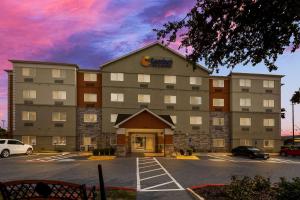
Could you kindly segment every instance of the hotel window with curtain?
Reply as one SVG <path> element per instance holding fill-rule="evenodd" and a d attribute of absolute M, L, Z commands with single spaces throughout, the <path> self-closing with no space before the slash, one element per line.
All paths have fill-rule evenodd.
<path fill-rule="evenodd" d="M 111 114 L 110 117 L 110 122 L 115 123 L 117 118 L 118 114 Z"/>
<path fill-rule="evenodd" d="M 84 93 L 84 102 L 97 102 L 97 94 L 91 93 Z"/>
<path fill-rule="evenodd" d="M 274 107 L 274 100 L 265 100 L 267 99 L 263 100 L 263 106 L 266 107 L 271 108 L 269 107 Z"/>
<path fill-rule="evenodd" d="M 176 96 L 175 96 L 168 95 L 164 96 L 164 103 L 167 104 L 176 104 Z"/>
<path fill-rule="evenodd" d="M 249 79 L 240 79 L 239 81 L 239 85 L 242 87 L 251 87 L 251 80 Z"/>
<path fill-rule="evenodd" d="M 36 90 L 23 90 L 23 98 L 26 99 L 36 99 Z"/>
<path fill-rule="evenodd" d="M 213 106 L 220 107 L 224 106 L 224 99 L 215 99 L 214 97 L 213 102 Z"/>
<path fill-rule="evenodd" d="M 52 78 L 64 78 L 65 76 L 65 70 L 59 69 L 52 69 Z"/>
<path fill-rule="evenodd" d="M 97 80 L 97 74 L 95 73 L 84 73 L 84 81 L 92 82 L 96 82 Z"/>
<path fill-rule="evenodd" d="M 243 146 L 251 146 L 252 144 L 251 140 L 249 139 L 240 139 L 240 145 Z"/>
<path fill-rule="evenodd" d="M 274 81 L 272 80 L 264 80 L 263 83 L 263 87 L 266 88 L 274 88 Z"/>
<path fill-rule="evenodd" d="M 213 121 L 213 126 L 223 126 L 224 124 L 224 118 L 214 117 L 213 118 L 212 123 Z"/>
<path fill-rule="evenodd" d="M 111 102 L 124 102 L 124 94 L 120 93 L 111 93 Z"/>
<path fill-rule="evenodd" d="M 124 74 L 122 73 L 111 73 L 110 76 L 110 80 L 113 81 L 124 81 Z"/>
<path fill-rule="evenodd" d="M 151 95 L 146 94 L 138 94 L 138 102 L 141 103 L 150 103 L 150 99 L 151 101 L 150 96 Z"/>
<path fill-rule="evenodd" d="M 274 146 L 274 140 L 264 140 L 263 142 L 263 146 L 266 148 L 273 148 Z"/>
<path fill-rule="evenodd" d="M 263 121 L 263 125 L 266 127 L 271 127 L 275 126 L 275 120 L 273 119 L 264 119 Z"/>
<path fill-rule="evenodd" d="M 190 77 L 190 85 L 201 85 L 202 83 L 202 78 L 200 77 Z"/>
<path fill-rule="evenodd" d="M 177 116 L 173 115 L 170 115 L 171 118 L 174 124 L 178 123 L 177 122 Z"/>
<path fill-rule="evenodd" d="M 213 87 L 224 87 L 224 80 L 215 80 L 214 78 L 213 83 Z"/>
<path fill-rule="evenodd" d="M 193 105 L 198 105 L 202 104 L 202 98 L 197 96 L 190 96 L 190 104 Z"/>
<path fill-rule="evenodd" d="M 240 126 L 251 126 L 251 118 L 240 118 Z"/>
<path fill-rule="evenodd" d="M 66 100 L 66 91 L 53 91 L 52 94 L 52 98 L 55 100 Z"/>
<path fill-rule="evenodd" d="M 165 75 L 164 78 L 164 83 L 169 84 L 176 84 L 176 76 Z"/>
<path fill-rule="evenodd" d="M 22 120 L 25 121 L 36 121 L 36 112 L 30 111 L 22 111 Z"/>
<path fill-rule="evenodd" d="M 213 139 L 213 147 L 221 147 L 219 148 L 225 147 L 225 140 L 223 139 Z"/>
<path fill-rule="evenodd" d="M 66 141 L 66 137 L 64 136 L 53 136 L 52 139 L 52 144 L 55 145 L 66 145 L 67 144 Z"/>
<path fill-rule="evenodd" d="M 22 136 L 22 142 L 25 144 L 32 145 L 36 145 L 36 136 Z"/>
<path fill-rule="evenodd" d="M 150 83 L 150 75 L 146 74 L 138 74 L 138 82 L 145 83 Z"/>
<path fill-rule="evenodd" d="M 35 69 L 33 68 L 22 68 L 22 76 L 27 77 L 31 77 L 35 76 Z"/>
<path fill-rule="evenodd" d="M 201 125 L 202 123 L 202 117 L 200 116 L 190 116 L 190 124 L 193 125 Z"/>
<path fill-rule="evenodd" d="M 84 114 L 84 122 L 87 123 L 96 123 L 97 121 L 97 114 Z"/>
<path fill-rule="evenodd" d="M 249 98 L 240 98 L 240 106 L 243 107 L 250 107 L 251 105 L 251 99 Z"/>
<path fill-rule="evenodd" d="M 67 117 L 67 116 L 66 112 L 52 112 L 52 121 L 57 122 L 65 122 Z"/>

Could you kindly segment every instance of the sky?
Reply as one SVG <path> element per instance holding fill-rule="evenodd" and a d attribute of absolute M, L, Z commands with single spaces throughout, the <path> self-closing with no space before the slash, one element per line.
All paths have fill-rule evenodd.
<path fill-rule="evenodd" d="M 0 0 L 0 7 L 0 120 L 7 120 L 7 74 L 2 70 L 13 68 L 8 59 L 52 61 L 78 64 L 82 68 L 98 68 L 101 64 L 156 41 L 156 36 L 152 28 L 161 28 L 165 22 L 182 19 L 185 15 L 193 6 L 195 2 L 194 0 L 42 0 Z M 285 135 L 290 133 L 292 127 L 291 122 L 291 105 L 289 101 L 294 91 L 299 89 L 300 85 L 300 52 L 299 50 L 292 54 L 287 51 L 280 56 L 276 64 L 280 67 L 278 70 L 272 73 L 285 75 L 282 81 L 284 84 L 282 87 L 282 107 L 286 108 L 286 119 L 282 119 L 282 134 Z M 237 72 L 269 73 L 264 64 L 260 64 L 254 67 L 250 65 L 244 66 L 238 66 L 232 71 Z M 300 104 L 295 107 L 295 121 L 296 127 L 300 135 Z M 221 68 L 219 75 L 226 75 L 231 71 Z M 178 50 L 177 45 L 175 44 L 170 47 Z"/>

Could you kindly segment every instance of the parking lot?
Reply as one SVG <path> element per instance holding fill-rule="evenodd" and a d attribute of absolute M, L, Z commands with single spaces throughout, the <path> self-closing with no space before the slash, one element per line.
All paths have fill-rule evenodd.
<path fill-rule="evenodd" d="M 97 164 L 101 164 L 103 168 L 105 183 L 109 186 L 118 186 L 138 189 L 138 199 L 153 199 L 157 198 L 162 199 L 190 199 L 189 195 L 183 190 L 188 187 L 203 184 L 229 183 L 232 175 L 247 176 L 261 175 L 269 178 L 274 182 L 279 180 L 279 177 L 284 177 L 291 178 L 299 176 L 300 158 L 274 156 L 267 160 L 255 160 L 239 157 L 234 157 L 224 154 L 214 154 L 202 155 L 199 160 L 178 160 L 171 158 L 148 158 L 142 157 L 138 158 L 134 157 L 118 158 L 114 160 L 102 161 L 91 161 L 76 153 L 62 153 L 58 154 L 21 156 L 16 156 L 5 159 L 0 159 L 0 181 L 23 179 L 44 179 L 61 180 L 90 185 L 98 184 Z"/>

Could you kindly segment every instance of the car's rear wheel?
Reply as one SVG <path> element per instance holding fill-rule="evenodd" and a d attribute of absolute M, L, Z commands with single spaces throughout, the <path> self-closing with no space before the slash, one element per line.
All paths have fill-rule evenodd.
<path fill-rule="evenodd" d="M 29 149 L 27 149 L 26 153 L 27 155 L 31 155 L 33 151 L 32 150 L 30 147 Z"/>
<path fill-rule="evenodd" d="M 1 152 L 1 157 L 6 158 L 10 156 L 10 151 L 6 149 Z"/>

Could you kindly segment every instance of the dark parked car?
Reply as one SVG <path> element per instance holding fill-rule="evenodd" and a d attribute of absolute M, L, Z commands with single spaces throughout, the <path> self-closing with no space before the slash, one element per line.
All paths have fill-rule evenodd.
<path fill-rule="evenodd" d="M 232 148 L 232 152 L 233 156 L 245 156 L 251 158 L 256 158 L 269 159 L 269 154 L 268 154 L 264 152 L 260 149 L 255 147 L 249 146 L 240 146 L 233 149 Z"/>
<path fill-rule="evenodd" d="M 295 156 L 300 156 L 300 146 L 290 146 L 292 147 L 281 148 L 280 155 L 285 156 L 290 156 L 288 155 Z"/>

